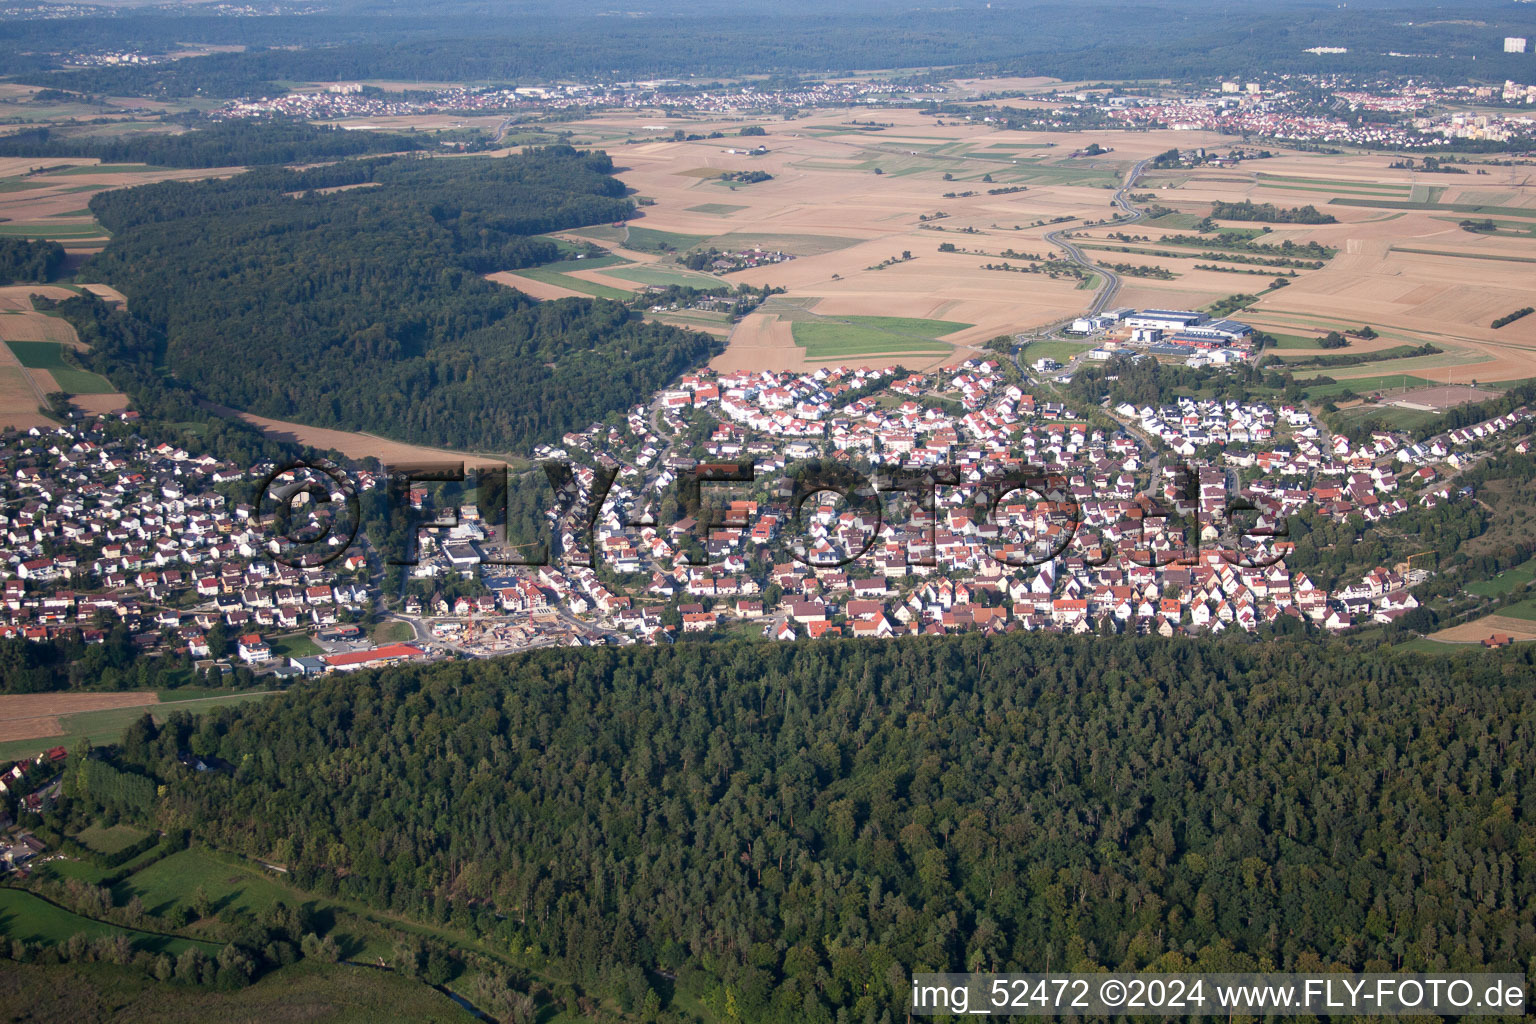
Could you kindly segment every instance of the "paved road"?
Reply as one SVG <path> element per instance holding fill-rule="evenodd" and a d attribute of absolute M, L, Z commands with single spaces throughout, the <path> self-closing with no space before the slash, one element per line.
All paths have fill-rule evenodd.
<path fill-rule="evenodd" d="M 1104 280 L 1092 304 L 1084 315 L 1090 317 L 1101 313 L 1114 299 L 1121 287 L 1121 279 L 1118 274 L 1099 266 L 1086 257 L 1081 250 L 1065 237 L 1063 232 L 1070 229 L 1047 233 L 1044 237 L 1045 241 L 1065 252 L 1068 258 L 1091 272 L 1101 275 Z M 1142 218 L 1145 213 L 1129 203 L 1127 194 L 1141 174 L 1149 161 L 1144 159 L 1131 168 L 1124 182 L 1115 192 L 1111 202 L 1127 215 L 1116 226 L 1132 223 Z"/>

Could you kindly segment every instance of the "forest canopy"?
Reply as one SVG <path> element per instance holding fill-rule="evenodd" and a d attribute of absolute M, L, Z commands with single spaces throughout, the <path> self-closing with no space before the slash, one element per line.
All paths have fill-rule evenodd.
<path fill-rule="evenodd" d="M 0 136 L 0 157 L 95 158 L 104 163 L 133 163 L 182 168 L 203 168 L 300 163 L 392 152 L 414 151 L 424 148 L 423 140 L 383 132 L 311 126 L 303 123 L 230 121 L 180 133 L 143 133 L 114 136 L 73 136 L 43 127 Z"/>
<path fill-rule="evenodd" d="M 583 986 L 601 986 L 624 970 L 674 973 L 720 1015 L 734 1001 L 743 1020 L 805 1022 L 898 1020 L 909 971 L 1031 969 L 1523 971 L 1536 951 L 1536 881 L 1531 874 L 1536 677 L 1532 648 L 1434 657 L 1327 642 L 1016 635 L 778 645 L 740 643 L 536 653 L 497 660 L 406 667 L 314 682 L 274 699 L 140 731 L 122 765 L 168 786 L 157 821 L 216 846 L 289 865 L 293 881 L 544 957 Z M 230 774 L 187 772 L 176 759 L 183 749 L 235 765 Z"/>
<path fill-rule="evenodd" d="M 32 282 L 45 283 L 52 280 L 64 266 L 66 254 L 62 246 L 55 241 L 0 237 L 0 285 L 8 285 L 17 282 Z"/>
<path fill-rule="evenodd" d="M 618 302 L 570 298 L 540 304 L 481 275 L 555 260 L 560 248 L 540 233 L 627 218 L 635 211 L 605 154 L 552 146 L 506 158 L 425 159 L 406 157 L 350 161 L 298 171 L 265 167 L 226 180 L 164 183 L 97 195 L 90 208 L 114 238 L 85 274 L 121 288 L 134 315 L 165 336 L 163 361 L 177 376 L 220 404 L 321 426 L 372 431 L 408 441 L 514 452 L 632 405 L 715 352 L 718 342 L 705 335 L 639 320 Z"/>
<path fill-rule="evenodd" d="M 0 52 L 27 84 L 114 95 L 223 97 L 277 95 L 285 82 L 376 80 L 515 82 L 764 74 L 822 74 L 853 69 L 938 67 L 1010 75 L 1049 75 L 1067 80 L 1210 78 L 1268 71 L 1314 73 L 1325 65 L 1305 50 L 1323 39 L 1348 51 L 1328 57 L 1326 71 L 1427 77 L 1460 76 L 1467 58 L 1477 55 L 1477 77 L 1494 83 L 1528 74 L 1528 58 L 1489 46 L 1501 36 L 1528 34 L 1511 4 L 1465 0 L 1452 20 L 1430 3 L 1328 5 L 1244 2 L 1216 5 L 1170 0 L 1144 4 L 1128 19 L 1123 2 L 1033 3 L 1026 18 L 1007 5 L 902 9 L 865 2 L 835 7 L 794 2 L 728 8 L 694 3 L 652 4 L 646 16 L 618 19 L 594 4 L 499 11 L 456 1 L 394 11 L 386 18 L 347 12 L 231 19 L 168 17 L 159 9 L 111 18 L 9 20 L 0 26 Z M 244 50 L 147 65 L 66 69 L 57 55 L 72 40 L 78 46 L 124 45 L 125 36 L 141 47 L 171 47 L 190 39 L 240 44 Z M 1156 45 L 1149 45 L 1147 26 L 1156 26 Z"/>

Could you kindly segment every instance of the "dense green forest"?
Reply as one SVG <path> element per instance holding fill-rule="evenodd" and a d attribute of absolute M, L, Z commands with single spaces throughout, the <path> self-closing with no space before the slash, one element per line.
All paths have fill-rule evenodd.
<path fill-rule="evenodd" d="M 230 121 L 179 133 L 144 133 L 115 136 L 70 136 L 45 127 L 0 136 L 0 157 L 96 158 L 105 163 L 134 163 L 183 168 L 201 168 L 298 163 L 422 149 L 426 144 L 419 139 L 384 132 L 315 127 L 303 123 Z"/>
<path fill-rule="evenodd" d="M 66 253 L 59 243 L 52 241 L 0 237 L 0 286 L 20 282 L 48 282 L 56 276 L 65 263 Z"/>
<path fill-rule="evenodd" d="M 715 352 L 719 343 L 707 335 L 643 321 L 619 303 L 579 298 L 537 303 L 480 275 L 556 260 L 559 247 L 537 233 L 629 217 L 635 211 L 605 154 L 550 147 L 502 159 L 378 158 L 295 171 L 265 167 L 222 181 L 164 183 L 97 195 L 90 207 L 114 238 L 83 274 L 121 287 L 143 329 L 131 333 L 147 351 L 164 342 L 160 358 L 183 382 L 225 405 L 323 426 L 368 430 L 411 441 L 495 451 L 519 451 L 633 404 Z"/>
<path fill-rule="evenodd" d="M 972 1 L 938 10 L 897 10 L 871 3 L 840 5 L 835 11 L 809 4 L 757 4 L 727 11 L 705 4 L 651 5 L 646 17 L 615 19 L 595 5 L 501 13 L 456 3 L 389 11 L 387 17 L 314 13 L 304 17 L 174 18 L 156 10 L 131 17 L 17 20 L 0 24 L 0 52 L 27 83 L 116 95 L 191 96 L 271 95 L 284 90 L 278 83 L 367 79 L 500 82 L 733 75 L 750 73 L 811 74 L 861 68 L 940 66 L 1012 74 L 1048 74 L 1066 79 L 1187 78 L 1208 81 L 1218 75 L 1319 71 L 1464 78 L 1473 55 L 1476 75 L 1494 83 L 1526 74 L 1528 61 L 1494 46 L 1502 36 L 1526 34 L 1518 13 L 1507 4 L 1474 1 L 1459 5 L 1456 20 L 1429 3 L 1358 3 L 1345 6 L 1235 2 L 1214 7 L 1175 0 L 1140 3 L 1129 14 L 1123 2 L 1031 4 L 1026 17 L 1013 4 Z M 65 45 L 178 47 L 188 40 L 242 44 L 247 50 L 156 64 L 60 70 Z M 1322 62 L 1305 51 L 1320 39 L 1349 49 Z"/>
<path fill-rule="evenodd" d="M 1275 223 L 1326 224 L 1338 222 L 1334 216 L 1322 213 L 1311 205 L 1295 208 L 1282 208 L 1270 203 L 1257 204 L 1246 200 L 1236 202 L 1214 202 L 1210 217 L 1219 220 L 1253 221 Z"/>
<path fill-rule="evenodd" d="M 1016 635 L 770 646 L 743 643 L 559 652 L 391 670 L 311 683 L 271 701 L 133 730 L 116 763 L 167 785 L 155 821 L 226 849 L 277 860 L 314 892 L 359 899 L 545 958 L 581 987 L 601 992 L 671 975 L 723 1020 L 804 1022 L 900 1020 L 908 971 L 924 969 L 1175 969 L 1528 970 L 1536 953 L 1535 651 L 1441 657 L 1289 641 L 1074 638 Z M 190 773 L 176 762 L 181 749 L 228 761 L 232 772 Z"/>

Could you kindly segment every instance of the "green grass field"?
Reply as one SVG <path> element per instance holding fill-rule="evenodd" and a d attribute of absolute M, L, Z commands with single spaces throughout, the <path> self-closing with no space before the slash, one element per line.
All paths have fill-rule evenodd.
<path fill-rule="evenodd" d="M 642 227 L 637 227 L 630 225 L 628 229 L 628 237 L 624 244 L 628 248 L 646 251 L 651 251 L 667 249 L 681 251 L 692 248 L 706 241 L 709 236 L 690 235 Z"/>
<path fill-rule="evenodd" d="M 1037 360 L 1043 358 L 1052 358 L 1066 366 L 1073 357 L 1091 349 L 1094 345 L 1084 342 L 1060 341 L 1041 341 L 1028 343 L 1021 354 L 1022 362 L 1029 367 Z"/>
<path fill-rule="evenodd" d="M 415 636 L 415 631 L 409 623 L 396 620 L 386 620 L 376 624 L 373 628 L 371 638 L 376 645 L 411 641 Z"/>
<path fill-rule="evenodd" d="M 609 253 L 599 256 L 586 256 L 579 258 L 571 258 L 541 265 L 540 269 L 548 270 L 560 273 L 576 270 L 593 270 L 602 268 L 627 266 L 634 262 L 626 258 Z"/>
<path fill-rule="evenodd" d="M 343 899 L 320 897 L 289 884 L 286 876 L 272 872 L 251 861 L 195 845 L 143 868 L 113 887 L 114 902 L 120 907 L 137 895 L 148 913 L 165 914 L 179 905 L 187 905 L 201 887 L 216 915 L 226 918 L 255 914 L 279 901 L 294 906 L 304 904 L 333 918 L 333 934 L 346 957 L 365 962 L 392 955 L 392 941 L 384 925 L 448 939 L 452 931 L 394 917 Z M 188 930 L 196 936 L 201 926 L 195 923 Z M 461 935 L 457 944 L 465 945 Z"/>
<path fill-rule="evenodd" d="M 1277 343 L 1277 350 L 1287 351 L 1308 350 L 1320 350 L 1319 338 L 1309 337 L 1266 330 L 1264 332 L 1275 338 Z"/>
<path fill-rule="evenodd" d="M 266 975 L 248 987 L 233 991 L 220 991 L 155 982 L 134 969 L 105 964 L 71 965 L 8 964 L 0 976 L 0 1005 L 26 1009 L 25 1021 L 112 1021 L 116 1024 L 245 1024 L 375 1024 L 380 1021 L 414 1021 L 441 1024 L 474 1024 L 477 1018 L 433 988 L 391 972 L 351 964 L 326 964 L 305 960 Z"/>
<path fill-rule="evenodd" d="M 691 271 L 678 267 L 668 267 L 634 266 L 627 268 L 611 270 L 605 273 L 609 276 L 646 285 L 680 285 L 703 289 L 722 286 L 722 281 L 710 275 Z"/>
<path fill-rule="evenodd" d="M 299 633 L 286 636 L 273 638 L 270 643 L 274 655 L 285 658 L 292 657 L 309 657 L 321 654 L 321 648 L 305 634 Z"/>
<path fill-rule="evenodd" d="M 52 877 L 62 879 L 74 879 L 92 885 L 99 885 L 110 875 L 115 873 L 118 869 L 101 867 L 86 861 L 60 859 L 51 861 L 38 869 L 40 876 Z"/>
<path fill-rule="evenodd" d="M 729 318 L 727 314 L 693 310 L 654 314 L 646 314 L 648 319 L 677 326 L 705 329 L 729 325 Z"/>
<path fill-rule="evenodd" d="M 1415 637 L 1392 645 L 1392 650 L 1408 651 L 1416 653 L 1446 656 L 1476 652 L 1482 649 L 1478 644 L 1450 644 L 1423 637 Z"/>
<path fill-rule="evenodd" d="M 1468 592 L 1484 597 L 1498 597 L 1524 587 L 1536 579 L 1536 559 L 1532 559 L 1520 565 L 1500 573 L 1490 579 L 1469 583 L 1465 588 Z"/>
<path fill-rule="evenodd" d="M 1367 395 L 1372 393 L 1421 387 L 1430 385 L 1436 382 L 1406 374 L 1388 374 L 1347 379 L 1338 379 L 1333 384 L 1316 384 L 1306 387 L 1305 396 L 1309 401 L 1336 396 L 1347 391 L 1352 391 L 1358 394 Z"/>
<path fill-rule="evenodd" d="M 826 359 L 844 356 L 896 353 L 945 353 L 952 347 L 935 339 L 973 325 L 957 322 L 896 317 L 851 316 L 839 318 L 796 321 L 791 328 L 796 345 L 806 349 L 806 359 Z"/>
<path fill-rule="evenodd" d="M 64 390 L 72 394 L 100 394 L 114 392 L 114 388 L 104 377 L 69 364 L 63 357 L 63 346 L 56 342 L 42 341 L 38 342 L 8 341 L 6 343 L 25 368 L 47 370 Z"/>
<path fill-rule="evenodd" d="M 25 891 L 7 887 L 0 887 L 0 933 L 10 938 L 31 942 L 62 942 L 77 934 L 84 934 L 92 938 L 122 934 L 129 936 L 136 948 L 177 955 L 193 945 L 201 946 L 207 953 L 216 954 L 219 948 L 217 944 L 142 932 L 79 916 Z"/>
<path fill-rule="evenodd" d="M 1440 421 L 1440 413 L 1391 407 L 1359 406 L 1341 411 L 1338 415 L 1342 424 L 1346 426 L 1365 421 L 1377 421 L 1385 424 L 1389 429 L 1412 430 L 1430 426 Z"/>
<path fill-rule="evenodd" d="M 720 203 L 707 203 L 686 208 L 687 212 L 695 212 L 707 214 L 724 216 L 747 208 L 746 206 Z"/>
<path fill-rule="evenodd" d="M 1145 225 L 1175 229 L 1191 229 L 1204 218 L 1199 215 L 1190 213 L 1170 213 L 1141 222 Z"/>
<path fill-rule="evenodd" d="M 120 852 L 145 838 L 148 834 L 145 830 L 124 824 L 109 826 L 94 824 L 82 830 L 75 837 L 81 844 L 99 853 L 111 855 Z"/>
<path fill-rule="evenodd" d="M 261 867 L 197 847 L 173 854 L 133 874 L 114 888 L 114 900 L 119 905 L 126 904 L 132 896 L 138 896 L 149 913 L 163 915 L 177 905 L 189 905 L 196 889 L 202 888 L 218 912 L 230 907 L 255 914 L 279 901 L 295 903 L 295 896 L 288 888 L 273 881 Z"/>
<path fill-rule="evenodd" d="M 989 172 L 985 169 L 979 170 L 977 177 L 990 172 L 998 184 L 1016 183 L 1069 185 L 1080 184 L 1090 185 L 1115 183 L 1119 180 L 1120 171 L 1088 167 L 1089 160 L 1077 164 L 1062 164 L 1052 165 L 1027 163 L 1023 162 L 1001 171 L 994 168 Z M 968 176 L 963 180 L 976 180 Z"/>
<path fill-rule="evenodd" d="M 62 242 L 107 239 L 108 235 L 106 230 L 95 224 L 52 224 L 37 222 L 30 223 L 8 223 L 0 224 L 0 237 L 22 237 L 47 240 L 53 240 Z"/>
<path fill-rule="evenodd" d="M 1512 605 L 1496 609 L 1493 614 L 1503 615 L 1526 620 L 1536 621 L 1536 598 L 1530 598 Z"/>
<path fill-rule="evenodd" d="M 1536 224 L 1525 221 L 1488 218 L 1498 230 L 1495 234 L 1502 234 L 1526 237 L 1536 232 Z M 1432 219 L 1445 223 L 1459 224 L 1463 218 L 1449 216 L 1445 217 L 1433 217 Z"/>
<path fill-rule="evenodd" d="M 70 176 L 75 175 L 109 173 L 132 173 L 153 171 L 157 168 L 143 164 L 102 164 L 98 165 L 82 165 L 56 171 L 49 172 L 48 177 Z"/>
<path fill-rule="evenodd" d="M 1348 188 L 1324 186 L 1290 185 L 1265 182 L 1260 182 L 1260 186 L 1269 190 L 1309 193 L 1313 195 L 1376 197 L 1391 199 L 1407 199 L 1411 193 L 1361 188 Z M 1304 198 L 1297 196 L 1298 201 Z"/>

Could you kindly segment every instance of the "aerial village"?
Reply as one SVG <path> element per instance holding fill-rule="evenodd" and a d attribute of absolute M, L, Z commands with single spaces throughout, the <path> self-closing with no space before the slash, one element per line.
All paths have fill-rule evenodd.
<path fill-rule="evenodd" d="M 1358 446 L 1330 433 L 1304 406 L 1179 398 L 1166 404 L 1074 407 L 1053 388 L 1073 372 L 1046 359 L 1020 373 L 1000 355 L 927 372 L 829 367 L 800 372 L 698 370 L 631 411 L 623 425 L 595 425 L 530 454 L 569 465 L 588 504 L 600 473 L 613 479 L 594 511 L 589 548 L 577 514 L 562 515 L 550 493 L 548 564 L 513 566 L 472 489 L 452 510 L 452 528 L 420 530 L 419 556 L 400 587 L 384 588 L 383 555 L 363 535 L 323 565 L 284 565 L 257 510 L 256 486 L 278 467 L 230 465 L 195 450 L 148 442 L 134 430 L 135 414 L 80 416 L 66 425 L 4 434 L 0 454 L 7 467 L 0 524 L 6 540 L 0 636 L 101 643 L 121 623 L 140 652 L 177 654 L 199 665 L 292 677 L 370 667 L 416 658 L 488 655 L 539 646 L 677 642 L 689 634 L 762 636 L 786 641 L 982 630 L 1173 633 L 1265 630 L 1286 616 L 1335 632 L 1394 619 L 1417 605 L 1409 590 L 1429 568 L 1385 566 L 1329 591 L 1285 564 L 1284 520 L 1305 510 L 1377 523 L 1421 506 L 1469 499 L 1453 478 L 1499 444 L 1524 443 L 1530 415 L 1523 409 L 1422 441 L 1382 431 Z M 1177 352 L 1210 365 L 1246 358 L 1251 331 L 1243 324 L 1174 310 L 1120 310 L 1073 326 L 1087 332 L 1077 363 Z M 867 505 L 829 491 L 797 496 L 789 482 L 808 459 L 851 465 L 867 476 L 933 470 L 939 483 L 923 502 Z M 701 486 L 699 508 L 678 501 L 701 467 L 752 464 L 752 482 Z M 418 484 L 410 493 L 424 520 L 442 511 L 443 493 Z M 1050 480 L 1004 492 L 994 480 L 999 468 Z M 383 474 L 353 468 L 350 483 L 361 493 L 385 486 Z M 1237 497 L 1254 507 L 1240 536 L 1226 511 Z M 386 643 L 375 640 L 380 619 L 404 624 Z"/>

